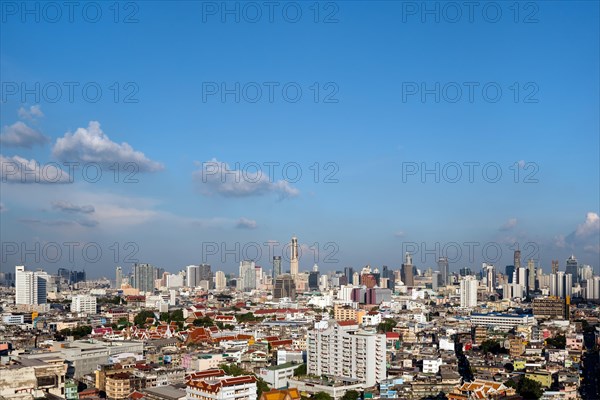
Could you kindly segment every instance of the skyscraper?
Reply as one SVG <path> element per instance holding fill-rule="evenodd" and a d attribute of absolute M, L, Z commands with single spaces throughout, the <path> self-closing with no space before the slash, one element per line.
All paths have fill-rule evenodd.
<path fill-rule="evenodd" d="M 406 287 L 407 286 L 414 286 L 414 278 L 412 260 L 411 254 L 407 252 L 405 255 L 405 262 L 402 266 L 402 280 Z"/>
<path fill-rule="evenodd" d="M 15 304 L 30 305 L 35 305 L 46 304 L 47 300 L 47 281 L 42 275 L 47 276 L 47 274 L 40 271 L 33 272 L 31 271 L 25 271 L 25 266 L 15 266 L 15 276 L 16 298 Z"/>
<path fill-rule="evenodd" d="M 198 286 L 199 280 L 199 266 L 195 265 L 188 265 L 186 268 L 186 286 L 190 288 L 194 288 Z"/>
<path fill-rule="evenodd" d="M 115 272 L 115 287 L 116 289 L 120 289 L 122 284 L 123 278 L 122 268 L 119 266 L 117 266 Z"/>
<path fill-rule="evenodd" d="M 515 266 L 513 265 L 507 265 L 505 268 L 505 274 L 507 277 L 507 283 L 511 284 L 512 282 L 513 284 L 513 279 L 515 270 Z"/>
<path fill-rule="evenodd" d="M 521 251 L 519 250 L 515 250 L 514 253 L 514 260 L 513 264 L 516 270 L 518 271 L 518 270 L 521 266 Z"/>
<path fill-rule="evenodd" d="M 255 262 L 250 260 L 245 260 L 240 262 L 239 271 L 239 277 L 237 281 L 237 289 L 241 291 L 248 292 L 256 289 L 256 271 Z"/>
<path fill-rule="evenodd" d="M 294 281 L 291 275 L 287 274 L 283 274 L 276 278 L 273 292 L 273 297 L 276 299 L 284 298 L 287 297 L 293 300 L 296 298 L 296 289 Z"/>
<path fill-rule="evenodd" d="M 273 256 L 273 271 L 272 275 L 273 279 L 282 274 L 281 268 L 282 264 L 282 257 L 280 256 Z"/>
<path fill-rule="evenodd" d="M 578 269 L 578 262 L 574 255 L 571 255 L 566 261 L 565 275 L 566 274 L 570 274 L 572 275 L 573 283 L 578 283 L 579 281 L 578 276 L 579 278 Z"/>
<path fill-rule="evenodd" d="M 296 237 L 292 237 L 291 241 L 290 254 L 290 273 L 294 279 L 298 275 L 299 269 L 299 263 L 298 256 L 299 258 L 298 245 L 298 241 Z"/>
<path fill-rule="evenodd" d="M 556 274 L 559 270 L 559 261 L 557 260 L 552 260 L 551 267 L 551 272 L 552 274 Z"/>
<path fill-rule="evenodd" d="M 157 269 L 153 266 L 149 264 L 145 263 L 135 263 L 133 268 L 134 272 L 133 279 L 133 287 L 137 289 L 142 292 L 154 292 L 154 282 L 158 277 L 158 273 Z"/>
<path fill-rule="evenodd" d="M 212 270 L 210 265 L 208 264 L 200 264 L 198 268 L 198 281 L 207 281 L 212 282 L 213 276 Z"/>
<path fill-rule="evenodd" d="M 215 276 L 215 289 L 218 291 L 226 289 L 227 281 L 224 271 L 216 271 Z"/>
<path fill-rule="evenodd" d="M 535 274 L 535 265 L 533 259 L 529 259 L 527 264 L 528 276 L 528 283 L 527 281 L 528 291 L 530 292 L 534 291 L 536 289 L 535 284 L 536 275 Z"/>
<path fill-rule="evenodd" d="M 440 257 L 437 262 L 438 270 L 440 273 L 440 277 L 442 286 L 446 286 L 448 283 L 448 274 L 449 270 L 448 263 L 448 258 L 446 257 Z"/>
<path fill-rule="evenodd" d="M 489 293 L 493 293 L 495 289 L 496 284 L 495 267 L 492 265 L 488 265 L 490 264 L 483 263 L 486 275 L 486 284 L 487 292 Z"/>
<path fill-rule="evenodd" d="M 353 284 L 353 278 L 354 272 L 352 267 L 345 267 L 344 270 L 344 274 L 347 279 L 347 283 L 349 284 Z"/>

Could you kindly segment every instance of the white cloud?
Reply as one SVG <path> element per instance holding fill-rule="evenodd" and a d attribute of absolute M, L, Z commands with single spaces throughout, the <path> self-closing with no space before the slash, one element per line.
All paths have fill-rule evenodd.
<path fill-rule="evenodd" d="M 21 119 L 27 119 L 32 120 L 34 119 L 43 117 L 44 115 L 39 105 L 34 105 L 29 107 L 29 109 L 23 108 L 25 107 L 20 107 L 18 111 L 18 114 Z"/>
<path fill-rule="evenodd" d="M 260 196 L 274 193 L 278 195 L 280 199 L 297 196 L 300 191 L 285 180 L 273 181 L 264 171 L 232 170 L 228 164 L 217 160 L 213 159 L 207 162 L 197 163 L 202 169 L 193 172 L 193 179 L 199 184 L 204 195 L 210 195 L 217 194 L 226 197 L 241 197 Z"/>
<path fill-rule="evenodd" d="M 257 222 L 254 220 L 249 219 L 242 217 L 237 221 L 236 228 L 241 229 L 256 229 L 257 227 Z"/>
<path fill-rule="evenodd" d="M 164 166 L 160 163 L 151 160 L 145 156 L 142 152 L 134 150 L 129 144 L 124 142 L 120 144 L 114 142 L 101 130 L 99 121 L 90 121 L 87 128 L 78 128 L 75 133 L 67 132 L 62 138 L 58 138 L 52 150 L 53 156 L 62 161 L 89 163 L 97 163 L 108 168 L 115 163 L 119 164 L 120 168 L 125 168 L 126 163 L 134 163 L 137 167 L 139 172 L 153 172 L 163 170 Z"/>
<path fill-rule="evenodd" d="M 18 121 L 9 126 L 4 126 L 2 130 L 4 132 L 0 136 L 0 144 L 9 147 L 18 147 L 31 148 L 36 145 L 43 145 L 49 141 L 48 138 L 36 130 L 30 127 L 21 121 Z"/>
<path fill-rule="evenodd" d="M 71 227 L 79 225 L 85 227 L 95 227 L 99 223 L 94 220 L 85 219 L 77 220 L 46 220 L 26 218 L 19 221 L 25 224 L 49 227 Z"/>
<path fill-rule="evenodd" d="M 94 206 L 90 205 L 85 205 L 79 206 L 66 201 L 55 201 L 51 203 L 53 209 L 58 210 L 69 213 L 80 213 L 89 214 L 94 212 L 95 210 Z"/>
<path fill-rule="evenodd" d="M 0 154 L 0 177 L 2 182 L 15 183 L 41 183 L 45 184 L 60 183 L 71 183 L 70 176 L 55 163 L 41 164 L 34 159 L 28 160 L 19 156 L 5 157 Z"/>
<path fill-rule="evenodd" d="M 586 220 L 582 224 L 578 225 L 577 230 L 576 228 L 575 234 L 577 237 L 584 238 L 600 233 L 600 218 L 598 214 L 594 212 L 588 212 L 586 216 Z"/>
<path fill-rule="evenodd" d="M 517 218 L 509 218 L 499 229 L 502 231 L 506 231 L 512 229 L 517 226 Z"/>
<path fill-rule="evenodd" d="M 7 211 L 8 210 L 4 204 L 5 203 L 0 202 L 0 213 L 3 212 Z"/>
<path fill-rule="evenodd" d="M 405 232 L 401 231 L 396 231 L 395 233 L 394 231 L 394 236 L 398 238 L 401 238 L 405 236 Z"/>

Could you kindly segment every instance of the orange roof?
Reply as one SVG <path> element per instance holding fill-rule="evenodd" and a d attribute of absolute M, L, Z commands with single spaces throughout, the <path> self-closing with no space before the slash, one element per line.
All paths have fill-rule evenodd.
<path fill-rule="evenodd" d="M 297 388 L 292 388 L 288 389 L 284 389 L 280 390 L 272 389 L 268 392 L 264 392 L 261 396 L 261 400 L 299 400 L 301 397 L 299 392 Z"/>

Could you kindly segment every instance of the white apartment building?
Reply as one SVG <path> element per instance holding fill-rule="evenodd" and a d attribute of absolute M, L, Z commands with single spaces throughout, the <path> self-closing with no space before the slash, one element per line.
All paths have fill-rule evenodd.
<path fill-rule="evenodd" d="M 71 312 L 91 314 L 97 314 L 97 301 L 95 296 L 85 295 L 77 295 L 72 297 Z"/>
<path fill-rule="evenodd" d="M 477 303 L 477 291 L 479 283 L 477 279 L 473 276 L 465 276 L 460 282 L 460 306 L 464 308 L 471 308 L 476 307 Z"/>
<path fill-rule="evenodd" d="M 536 323 L 535 318 L 531 315 L 526 314 L 522 315 L 513 314 L 493 313 L 484 314 L 474 313 L 469 316 L 473 325 L 494 326 L 503 329 L 509 329 L 520 326 L 533 325 Z"/>
<path fill-rule="evenodd" d="M 386 378 L 386 339 L 385 335 L 360 330 L 355 321 L 340 321 L 331 320 L 323 324 L 322 322 L 317 324 L 314 330 L 308 331 L 307 346 L 307 373 L 318 376 L 325 375 L 359 379 L 366 387 L 373 386 Z"/>
<path fill-rule="evenodd" d="M 45 272 L 39 271 L 34 272 L 30 271 L 25 271 L 25 266 L 16 266 L 15 270 L 16 304 L 31 305 L 35 305 L 46 304 L 47 294 L 47 280 L 43 278 L 48 276 Z"/>
<path fill-rule="evenodd" d="M 270 386 L 275 389 L 287 388 L 289 379 L 293 377 L 294 372 L 299 366 L 299 364 L 290 363 L 286 363 L 273 366 L 265 367 L 260 369 L 260 377 L 266 381 Z"/>

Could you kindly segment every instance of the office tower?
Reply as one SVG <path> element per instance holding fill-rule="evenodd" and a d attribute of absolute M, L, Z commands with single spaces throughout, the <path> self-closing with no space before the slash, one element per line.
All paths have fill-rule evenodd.
<path fill-rule="evenodd" d="M 448 283 L 448 277 L 449 269 L 448 258 L 446 257 L 440 257 L 437 262 L 438 270 L 440 273 L 441 285 L 445 287 Z"/>
<path fill-rule="evenodd" d="M 123 275 L 122 268 L 119 266 L 117 266 L 115 270 L 115 287 L 116 289 L 120 289 L 122 284 L 123 279 Z"/>
<path fill-rule="evenodd" d="M 580 271 L 581 272 L 580 277 L 580 281 L 586 281 L 593 278 L 593 270 L 591 266 L 589 265 L 582 265 Z"/>
<path fill-rule="evenodd" d="M 273 256 L 273 269 L 272 278 L 274 279 L 278 276 L 282 274 L 281 265 L 282 267 L 282 257 L 280 256 Z"/>
<path fill-rule="evenodd" d="M 535 265 L 533 259 L 529 259 L 527 265 L 528 277 L 527 288 L 528 286 L 528 291 L 531 292 L 535 290 L 535 277 L 536 279 L 535 272 Z"/>
<path fill-rule="evenodd" d="M 377 286 L 377 282 L 376 277 L 372 274 L 364 274 L 362 275 L 361 276 L 361 280 L 360 284 L 367 287 L 368 288 L 373 288 Z"/>
<path fill-rule="evenodd" d="M 477 306 L 477 290 L 479 282 L 477 280 L 474 276 L 465 276 L 460 281 L 460 301 L 461 307 L 466 308 L 471 308 Z"/>
<path fill-rule="evenodd" d="M 296 295 L 296 288 L 294 280 L 292 276 L 288 274 L 284 274 L 276 277 L 273 293 L 273 297 L 276 299 L 285 298 L 289 298 L 295 301 Z"/>
<path fill-rule="evenodd" d="M 355 285 L 359 285 L 360 283 L 360 276 L 358 272 L 354 272 L 352 276 L 352 284 Z"/>
<path fill-rule="evenodd" d="M 290 254 L 290 271 L 291 275 L 295 278 L 298 274 L 299 270 L 299 261 L 298 240 L 296 237 L 292 237 L 291 241 Z"/>
<path fill-rule="evenodd" d="M 158 270 L 153 266 L 149 264 L 145 263 L 135 263 L 133 269 L 133 287 L 137 289 L 142 292 L 154 292 L 154 287 L 155 279 L 158 279 Z"/>
<path fill-rule="evenodd" d="M 578 262 L 574 255 L 571 255 L 566 261 L 565 275 L 566 274 L 571 274 L 574 283 L 578 283 L 579 282 L 578 277 Z"/>
<path fill-rule="evenodd" d="M 551 272 L 552 274 L 556 274 L 558 272 L 559 268 L 559 261 L 557 260 L 552 260 L 551 265 Z"/>
<path fill-rule="evenodd" d="M 414 286 L 414 278 L 412 260 L 410 253 L 406 252 L 405 257 L 405 262 L 402 266 L 402 280 L 405 286 Z"/>
<path fill-rule="evenodd" d="M 70 282 L 71 276 L 71 271 L 65 268 L 59 268 L 57 272 L 57 275 L 63 280 L 67 282 Z"/>
<path fill-rule="evenodd" d="M 486 274 L 486 284 L 487 292 L 489 293 L 493 293 L 495 289 L 496 283 L 495 268 L 493 265 L 489 265 L 485 263 L 483 263 L 485 272 Z"/>
<path fill-rule="evenodd" d="M 524 288 L 525 292 L 526 296 L 527 295 L 529 294 L 528 285 L 529 280 L 528 273 L 529 273 L 528 269 L 524 267 L 521 267 L 515 270 L 515 276 L 517 279 L 516 283 L 520 285 Z"/>
<path fill-rule="evenodd" d="M 318 291 L 319 289 L 320 277 L 320 273 L 317 271 L 311 271 L 308 278 L 308 282 L 309 290 Z"/>
<path fill-rule="evenodd" d="M 227 284 L 227 280 L 224 272 L 222 271 L 216 271 L 215 276 L 215 288 L 218 292 L 225 289 Z"/>
<path fill-rule="evenodd" d="M 186 268 L 186 286 L 190 288 L 194 288 L 198 286 L 199 278 L 199 266 L 195 265 L 188 265 Z"/>
<path fill-rule="evenodd" d="M 507 283 L 511 284 L 512 282 L 513 284 L 513 280 L 515 269 L 514 265 L 507 265 L 505 268 L 505 274 L 507 277 Z"/>
<path fill-rule="evenodd" d="M 97 314 L 97 304 L 96 297 L 89 295 L 77 295 L 72 297 L 71 312 L 91 314 Z"/>
<path fill-rule="evenodd" d="M 344 270 L 344 274 L 347 279 L 347 283 L 349 284 L 353 284 L 353 276 L 354 272 L 352 267 L 345 267 Z"/>
<path fill-rule="evenodd" d="M 239 278 L 237 281 L 237 289 L 241 291 L 248 292 L 256 289 L 256 267 L 254 261 L 249 260 L 245 260 L 240 262 L 239 271 Z"/>
<path fill-rule="evenodd" d="M 518 270 L 521 266 L 521 251 L 519 250 L 515 250 L 514 253 L 514 260 L 513 264 L 515 268 L 515 270 Z"/>
<path fill-rule="evenodd" d="M 70 284 L 74 284 L 80 282 L 85 282 L 86 280 L 86 276 L 85 271 L 70 271 L 70 277 L 69 282 Z"/>
<path fill-rule="evenodd" d="M 432 285 L 431 287 L 433 291 L 437 291 L 441 285 L 442 283 L 442 275 L 440 271 L 434 271 L 432 274 Z"/>
<path fill-rule="evenodd" d="M 40 271 L 33 272 L 31 271 L 25 271 L 25 266 L 15 266 L 15 277 L 16 299 L 15 304 L 32 305 L 46 304 L 47 294 L 47 280 L 44 278 L 48 275 Z"/>
<path fill-rule="evenodd" d="M 213 278 L 213 275 L 210 264 L 200 264 L 198 268 L 198 280 L 201 281 L 207 281 L 212 282 Z"/>
<path fill-rule="evenodd" d="M 307 373 L 314 376 L 332 376 L 356 379 L 366 387 L 373 386 L 386 379 L 386 335 L 359 330 L 358 324 L 345 323 L 341 324 L 334 320 L 320 322 L 314 330 L 308 331 L 307 344 Z"/>
<path fill-rule="evenodd" d="M 471 269 L 468 267 L 464 267 L 459 269 L 459 275 L 462 277 L 469 276 L 473 275 Z"/>

